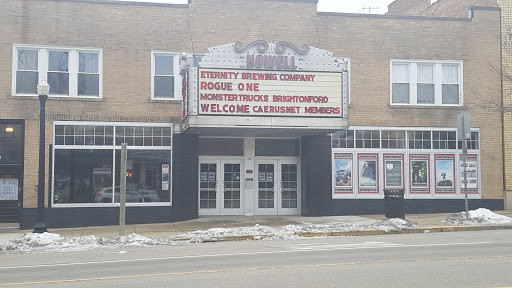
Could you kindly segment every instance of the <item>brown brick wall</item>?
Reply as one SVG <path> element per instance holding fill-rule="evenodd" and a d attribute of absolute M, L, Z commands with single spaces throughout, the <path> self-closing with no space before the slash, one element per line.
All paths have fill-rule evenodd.
<path fill-rule="evenodd" d="M 316 4 L 309 2 L 226 0 L 193 0 L 189 6 L 91 3 L 87 1 L 29 0 L 0 0 L 0 63 L 7 63 L 0 66 L 0 119 L 26 118 L 25 184 L 25 207 L 35 207 L 37 178 L 38 112 L 39 103 L 36 97 L 22 98 L 11 96 L 11 77 L 13 44 L 24 44 L 103 48 L 103 99 L 94 101 L 88 100 L 48 99 L 47 145 L 51 143 L 53 120 L 134 121 L 179 123 L 181 103 L 151 102 L 151 50 L 205 53 L 208 47 L 239 41 L 245 44 L 260 39 L 272 42 L 284 40 L 300 45 L 305 44 L 331 51 L 337 56 L 351 58 L 351 93 L 350 125 L 438 127 L 455 127 L 456 115 L 463 112 L 471 112 L 473 127 L 481 127 L 483 198 L 503 199 L 503 173 L 495 168 L 502 165 L 501 153 L 501 113 L 487 111 L 480 106 L 480 98 L 499 99 L 499 91 L 491 91 L 486 87 L 499 86 L 499 79 L 487 69 L 488 62 L 499 65 L 498 11 L 477 10 L 473 19 L 448 20 L 420 19 L 407 19 L 389 16 L 374 16 L 316 13 Z M 390 59 L 462 60 L 464 64 L 464 88 L 465 106 L 458 108 L 396 108 L 390 106 Z"/>

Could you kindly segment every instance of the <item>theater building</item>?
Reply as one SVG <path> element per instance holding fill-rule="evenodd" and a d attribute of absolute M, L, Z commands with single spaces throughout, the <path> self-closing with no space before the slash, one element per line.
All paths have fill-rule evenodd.
<path fill-rule="evenodd" d="M 461 142 L 457 140 L 456 121 L 458 113 L 471 113 L 471 137 L 467 162 L 470 208 L 504 209 L 501 113 L 484 109 L 486 101 L 501 100 L 501 91 L 488 90 L 488 86 L 499 87 L 500 78 L 485 68 L 489 63 L 500 65 L 500 40 L 493 36 L 500 31 L 498 7 L 469 7 L 470 17 L 391 16 L 317 12 L 316 0 L 290 0 L 242 1 L 220 1 L 192 0 L 187 4 L 164 4 L 98 0 L 17 0 L 4 3 L 0 12 L 0 61 L 12 64 L 0 66 L 0 96 L 5 104 L 0 106 L 0 205 L 17 207 L 8 214 L 24 228 L 32 228 L 36 219 L 39 112 L 36 84 L 44 79 L 51 86 L 46 108 L 46 223 L 52 227 L 118 224 L 121 144 L 128 144 L 127 177 L 127 224 L 178 221 L 213 215 L 303 215 L 310 216 L 384 214 L 384 189 L 405 189 L 406 213 L 451 212 L 464 210 Z"/>

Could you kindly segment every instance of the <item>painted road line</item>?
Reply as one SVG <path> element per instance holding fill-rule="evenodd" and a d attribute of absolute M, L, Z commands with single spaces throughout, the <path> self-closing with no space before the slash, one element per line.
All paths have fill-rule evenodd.
<path fill-rule="evenodd" d="M 150 258 L 141 258 L 129 259 L 111 260 L 79 262 L 44 264 L 12 266 L 6 266 L 0 267 L 0 270 L 33 268 L 46 267 L 65 266 L 88 265 L 93 265 L 111 263 L 141 262 L 148 261 L 154 261 L 176 259 L 187 259 L 198 258 L 217 257 L 236 256 L 259 255 L 269 254 L 288 253 L 306 252 L 319 250 L 321 249 L 297 250 L 283 247 L 279 247 L 287 250 L 271 251 L 249 252 L 218 254 L 195 255 L 181 256 L 158 257 Z M 332 248 L 329 250 L 348 250 L 367 249 L 390 248 L 421 247 L 450 246 L 471 245 L 492 244 L 495 242 L 473 242 L 471 243 L 452 243 L 430 244 L 413 244 L 409 245 L 405 244 L 404 245 L 380 247 L 376 246 L 362 246 L 342 247 Z"/>

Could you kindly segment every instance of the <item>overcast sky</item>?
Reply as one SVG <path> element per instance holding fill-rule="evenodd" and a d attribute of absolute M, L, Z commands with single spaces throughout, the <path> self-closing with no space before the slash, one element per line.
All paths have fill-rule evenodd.
<path fill-rule="evenodd" d="M 335 12 L 358 13 L 363 13 L 368 14 L 370 10 L 372 14 L 383 14 L 387 12 L 387 5 L 394 1 L 392 0 L 319 0 L 318 7 L 318 11 L 327 12 Z M 170 3 L 176 3 L 183 4 L 188 2 L 188 0 L 127 0 L 130 1 L 153 2 Z"/>

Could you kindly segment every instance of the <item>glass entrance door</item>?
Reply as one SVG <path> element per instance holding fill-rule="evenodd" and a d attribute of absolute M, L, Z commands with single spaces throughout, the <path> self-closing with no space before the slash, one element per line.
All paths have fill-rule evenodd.
<path fill-rule="evenodd" d="M 21 181 L 22 171 L 21 167 L 0 167 L 0 223 L 19 223 L 20 201 L 22 196 L 21 187 Z"/>
<path fill-rule="evenodd" d="M 242 215 L 242 168 L 241 161 L 237 160 L 200 160 L 199 168 L 200 172 L 199 179 L 199 215 Z"/>
<path fill-rule="evenodd" d="M 256 163 L 257 167 L 256 208 L 256 215 L 300 215 L 300 193 L 299 184 L 300 174 L 298 160 L 261 160 Z"/>

